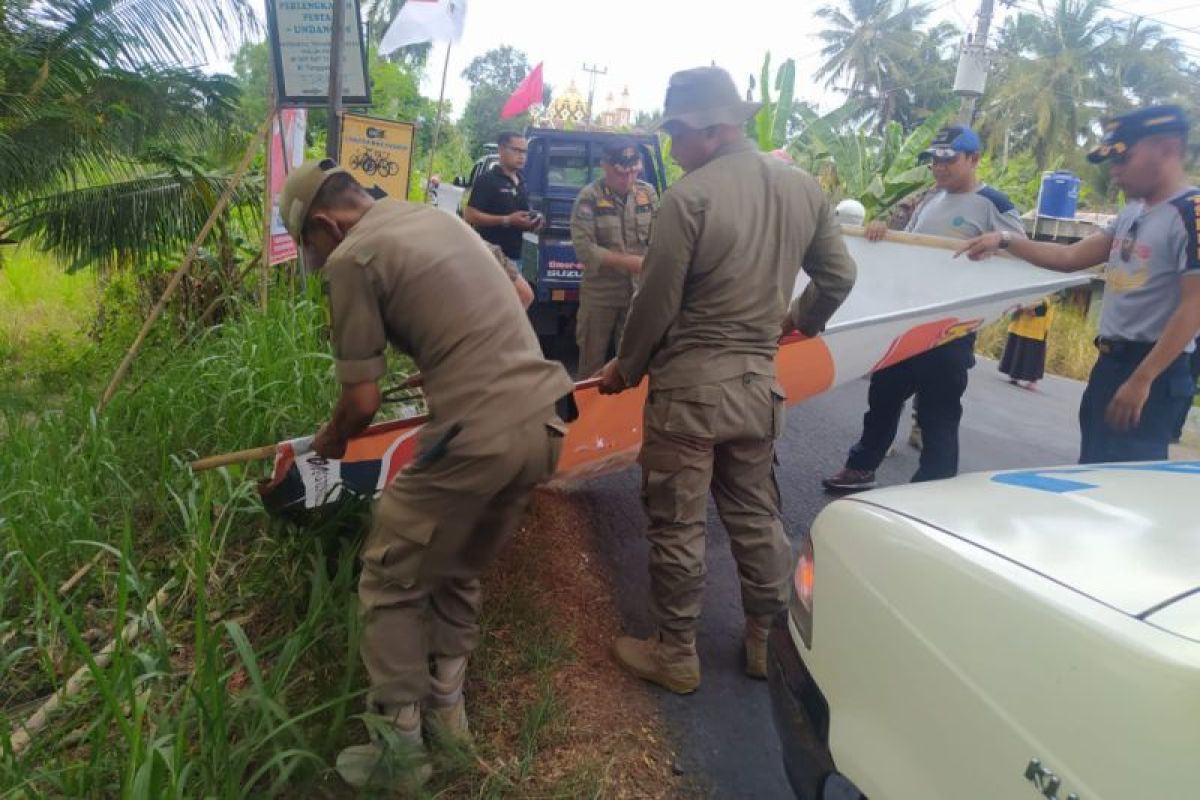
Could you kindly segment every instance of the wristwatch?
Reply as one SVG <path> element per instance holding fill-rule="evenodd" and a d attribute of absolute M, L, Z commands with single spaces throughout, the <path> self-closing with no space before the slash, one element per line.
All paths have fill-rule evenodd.
<path fill-rule="evenodd" d="M 1000 232 L 999 249 L 1004 250 L 1008 249 L 1012 240 L 1012 232 L 1005 230 Z"/>

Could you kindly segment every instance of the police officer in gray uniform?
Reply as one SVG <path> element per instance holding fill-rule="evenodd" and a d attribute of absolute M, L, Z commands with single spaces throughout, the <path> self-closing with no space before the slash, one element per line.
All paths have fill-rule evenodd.
<path fill-rule="evenodd" d="M 960 250 L 975 260 L 1007 247 L 1012 253 L 1036 265 L 1061 272 L 1072 272 L 1106 262 L 1106 285 L 1097 344 L 1099 354 L 1078 410 L 1082 439 L 1080 463 L 1155 460 L 1166 459 L 1174 425 L 1195 391 L 1187 363 L 1200 327 L 1200 189 L 1190 184 L 1185 169 L 1189 123 L 1179 106 L 1154 106 L 1133 111 L 1106 121 L 1103 140 L 1087 157 L 1094 163 L 1108 162 L 1113 180 L 1123 190 L 1129 202 L 1107 229 L 1069 246 L 1013 239 L 997 232 L 975 238 Z"/>

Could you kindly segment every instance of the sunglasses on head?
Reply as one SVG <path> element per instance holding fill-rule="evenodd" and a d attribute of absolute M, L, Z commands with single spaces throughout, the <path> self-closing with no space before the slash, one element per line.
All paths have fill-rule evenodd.
<path fill-rule="evenodd" d="M 956 152 L 952 155 L 931 155 L 929 159 L 929 166 L 938 165 L 946 165 L 954 163 L 960 158 L 961 154 Z"/>

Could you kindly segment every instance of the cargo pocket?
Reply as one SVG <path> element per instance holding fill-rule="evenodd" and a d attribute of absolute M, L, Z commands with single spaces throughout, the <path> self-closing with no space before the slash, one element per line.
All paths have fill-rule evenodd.
<path fill-rule="evenodd" d="M 651 524 L 662 524 L 675 520 L 677 516 L 676 494 L 670 487 L 670 480 L 675 473 L 643 468 L 642 493 L 643 506 Z"/>
<path fill-rule="evenodd" d="M 782 434 L 785 428 L 786 422 L 786 392 L 781 385 L 777 383 L 773 383 L 770 390 L 772 405 L 772 438 L 779 438 Z"/>
<path fill-rule="evenodd" d="M 436 522 L 431 519 L 414 520 L 410 517 L 402 527 L 393 525 L 392 521 L 378 518 L 360 556 L 363 568 L 358 591 L 360 601 L 366 608 L 375 608 L 404 602 L 418 585 L 430 541 L 436 529 Z"/>
<path fill-rule="evenodd" d="M 715 438 L 714 425 L 720 394 L 720 386 L 698 386 L 669 390 L 665 399 L 666 407 L 663 422 L 663 430 L 672 433 L 699 438 L 708 439 Z"/>

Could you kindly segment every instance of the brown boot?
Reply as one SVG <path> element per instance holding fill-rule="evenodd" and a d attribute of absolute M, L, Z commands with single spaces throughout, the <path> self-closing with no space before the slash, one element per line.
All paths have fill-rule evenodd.
<path fill-rule="evenodd" d="M 764 680 L 767 676 L 767 640 L 770 624 L 770 616 L 759 617 L 747 616 L 744 637 L 745 661 L 745 672 L 748 676 Z"/>
<path fill-rule="evenodd" d="M 467 660 L 465 656 L 451 658 L 437 657 L 435 673 L 431 678 L 431 692 L 425 707 L 425 725 L 430 734 L 437 739 L 454 741 L 463 744 L 470 744 L 472 740 L 466 713 L 463 689 Z"/>
<path fill-rule="evenodd" d="M 382 711 L 378 730 L 372 730 L 372 741 L 367 744 L 350 746 L 340 751 L 336 760 L 336 770 L 343 780 L 354 789 L 381 789 L 391 791 L 415 792 L 429 780 L 433 771 L 421 737 L 420 708 L 416 703 Z"/>
<path fill-rule="evenodd" d="M 694 643 L 694 636 L 662 633 L 650 639 L 639 639 L 631 637 L 619 637 L 614 644 L 614 655 L 619 664 L 627 671 L 640 678 L 651 682 L 678 694 L 690 694 L 700 686 L 700 666 Z"/>

